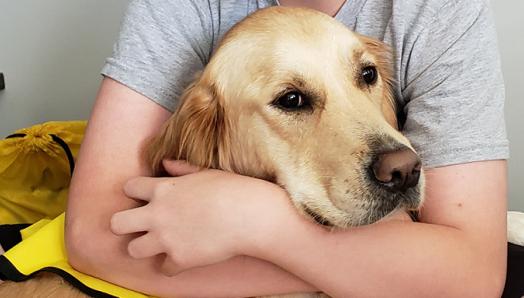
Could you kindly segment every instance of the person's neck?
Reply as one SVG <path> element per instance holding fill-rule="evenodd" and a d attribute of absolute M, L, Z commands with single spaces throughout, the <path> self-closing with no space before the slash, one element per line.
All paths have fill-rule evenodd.
<path fill-rule="evenodd" d="M 327 14 L 331 16 L 335 16 L 342 6 L 346 0 L 316 0 L 280 0 L 279 2 L 281 6 L 302 7 L 306 7 L 314 9 L 322 12 Z"/>

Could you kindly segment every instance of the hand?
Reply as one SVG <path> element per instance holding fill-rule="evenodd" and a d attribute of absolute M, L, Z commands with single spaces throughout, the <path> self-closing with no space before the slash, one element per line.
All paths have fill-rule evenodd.
<path fill-rule="evenodd" d="M 244 253 L 250 241 L 259 241 L 268 230 L 276 227 L 279 219 L 286 219 L 285 210 L 292 210 L 284 189 L 265 181 L 218 170 L 202 170 L 179 161 L 165 161 L 164 165 L 169 174 L 180 176 L 160 178 L 140 177 L 128 181 L 123 189 L 127 196 L 149 203 L 141 207 L 116 213 L 111 219 L 111 228 L 114 233 L 119 235 L 140 232 L 147 232 L 131 241 L 128 246 L 129 254 L 135 258 L 145 258 L 160 254 L 167 254 L 161 269 L 166 275 L 173 275 L 193 267 L 213 264 Z"/>

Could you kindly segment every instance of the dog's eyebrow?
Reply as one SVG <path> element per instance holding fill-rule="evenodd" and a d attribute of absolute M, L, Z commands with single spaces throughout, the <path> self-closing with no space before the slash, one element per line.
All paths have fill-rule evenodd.
<path fill-rule="evenodd" d="M 320 97 L 324 96 L 323 95 L 323 89 L 310 83 L 313 80 L 309 80 L 300 74 L 296 73 L 292 73 L 294 74 L 291 74 L 291 84 L 300 90 L 313 96 Z"/>
<path fill-rule="evenodd" d="M 323 111 L 325 105 L 325 101 L 326 95 L 325 90 L 320 86 L 313 84 L 314 80 L 310 79 L 309 80 L 304 76 L 297 72 L 288 72 L 285 79 L 281 82 L 280 87 L 281 85 L 280 91 L 273 95 L 275 99 L 281 96 L 294 89 L 300 92 L 308 97 L 311 101 L 310 103 L 315 107 Z"/>
<path fill-rule="evenodd" d="M 301 91 L 306 88 L 310 89 L 310 86 L 308 86 L 307 81 L 301 74 L 294 72 L 288 72 L 290 73 L 286 73 L 283 77 L 286 78 L 280 83 L 287 89 L 295 88 Z"/>
<path fill-rule="evenodd" d="M 307 80 L 305 77 L 297 73 L 291 74 L 291 84 L 300 91 L 314 100 L 316 104 L 324 105 L 323 103 L 325 96 L 324 90 L 318 86 L 313 85 L 315 84 L 307 83 L 312 80 Z"/>
<path fill-rule="evenodd" d="M 355 64 L 354 70 L 356 70 L 360 71 L 363 67 L 369 66 L 375 64 L 367 58 L 364 57 L 364 55 L 365 51 L 361 49 L 355 49 L 352 54 L 353 54 L 353 61 Z"/>
<path fill-rule="evenodd" d="M 307 85 L 305 78 L 301 75 L 294 73 L 296 74 L 292 74 L 291 78 L 291 82 L 298 88 L 305 88 Z"/>
<path fill-rule="evenodd" d="M 354 65 L 352 65 L 351 69 L 353 76 L 354 81 L 357 87 L 362 90 L 369 89 L 369 86 L 364 84 L 360 78 L 360 73 L 364 67 L 371 66 L 373 66 L 375 63 L 369 60 L 368 58 L 364 57 L 365 55 L 364 56 L 365 51 L 361 49 L 354 49 L 352 55 L 352 57 Z"/>
<path fill-rule="evenodd" d="M 360 64 L 360 61 L 361 63 L 364 52 L 360 49 L 354 49 L 352 55 L 353 53 L 352 57 L 354 62 Z"/>

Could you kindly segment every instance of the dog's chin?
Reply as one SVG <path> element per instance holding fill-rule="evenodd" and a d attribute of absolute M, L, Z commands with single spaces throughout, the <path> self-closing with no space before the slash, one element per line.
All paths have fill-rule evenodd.
<path fill-rule="evenodd" d="M 419 210 L 422 202 L 421 191 L 421 187 L 419 186 L 400 193 L 378 192 L 374 192 L 374 200 L 370 206 L 366 215 L 359 221 L 359 225 L 367 225 L 372 224 L 388 216 L 393 212 L 398 210 L 413 211 Z"/>
<path fill-rule="evenodd" d="M 351 210 L 343 210 L 333 207 L 320 210 L 316 208 L 309 207 L 305 204 L 302 204 L 301 208 L 304 214 L 310 218 L 316 223 L 328 228 L 346 228 L 372 224 L 381 220 L 397 210 L 414 211 L 419 209 L 422 201 L 420 196 L 421 191 L 421 187 L 415 187 L 403 193 L 397 193 L 395 194 L 383 192 L 370 192 L 367 200 L 362 208 Z"/>
<path fill-rule="evenodd" d="M 334 227 L 334 224 L 324 216 L 317 213 L 308 207 L 307 206 L 303 206 L 303 210 L 306 215 L 307 215 L 318 224 L 327 227 Z"/>

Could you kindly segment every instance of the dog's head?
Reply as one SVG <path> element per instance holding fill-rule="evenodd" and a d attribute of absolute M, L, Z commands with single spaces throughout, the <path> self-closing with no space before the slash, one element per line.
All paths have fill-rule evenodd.
<path fill-rule="evenodd" d="M 166 124 L 160 136 L 156 138 L 148 148 L 149 158 L 155 173 L 161 172 L 161 160 L 165 158 L 183 159 L 202 167 L 218 168 L 276 182 L 286 189 L 297 208 L 322 223 L 342 227 L 373 223 L 398 208 L 417 209 L 421 201 L 422 176 L 420 161 L 406 138 L 398 132 L 392 90 L 392 79 L 389 50 L 382 43 L 356 34 L 328 16 L 309 9 L 269 8 L 255 13 L 236 25 L 228 32 L 205 69 L 184 94 L 181 105 Z"/>

